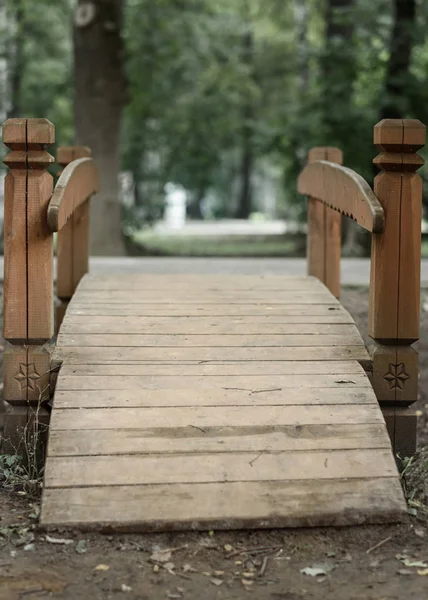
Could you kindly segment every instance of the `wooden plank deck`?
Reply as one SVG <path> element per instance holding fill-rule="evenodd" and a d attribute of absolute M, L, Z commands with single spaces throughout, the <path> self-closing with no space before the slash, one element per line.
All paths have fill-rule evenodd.
<path fill-rule="evenodd" d="M 317 279 L 259 276 L 85 276 L 70 304 L 58 337 L 56 357 L 64 362 L 57 383 L 52 415 L 40 525 L 135 531 L 344 525 L 401 521 L 406 516 L 406 507 L 383 418 L 364 368 L 370 359 L 351 317 Z"/>

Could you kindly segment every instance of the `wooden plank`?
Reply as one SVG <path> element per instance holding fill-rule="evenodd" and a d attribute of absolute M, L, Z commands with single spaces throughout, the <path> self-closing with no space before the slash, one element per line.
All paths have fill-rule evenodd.
<path fill-rule="evenodd" d="M 261 406 L 268 405 L 272 406 L 299 405 L 375 404 L 377 400 L 367 378 L 365 386 L 348 388 L 339 387 L 327 389 L 300 388 L 292 389 L 271 388 L 255 392 L 244 390 L 207 389 L 202 392 L 195 389 L 160 390 L 150 389 L 138 394 L 131 390 L 125 389 L 112 391 L 106 390 L 88 390 L 82 393 L 74 391 L 55 391 L 55 410 L 77 408 L 149 407 L 212 406 Z"/>
<path fill-rule="evenodd" d="M 174 453 L 249 452 L 273 452 L 295 450 L 301 451 L 382 448 L 390 450 L 391 444 L 386 433 L 385 425 L 380 424 L 350 425 L 297 425 L 266 427 L 211 427 L 200 430 L 190 427 L 170 429 L 153 429 L 146 428 L 127 430 L 120 429 L 100 430 L 55 430 L 51 432 L 49 442 L 49 457 L 166 453 Z"/>
<path fill-rule="evenodd" d="M 200 484 L 120 486 L 116 487 L 64 489 L 45 489 L 41 515 L 41 526 L 66 526 L 92 529 L 106 526 L 110 529 L 121 531 L 215 530 L 226 529 L 296 527 L 313 526 L 343 526 L 404 521 L 407 517 L 407 510 L 400 484 L 396 477 L 390 478 L 335 481 L 324 480 L 281 482 L 245 482 Z M 186 502 L 177 503 L 177 498 L 186 498 Z"/>
<path fill-rule="evenodd" d="M 79 292 L 78 301 L 80 307 L 93 302 L 110 305 L 114 304 L 155 306 L 162 305 L 168 306 L 173 303 L 178 303 L 183 306 L 220 306 L 224 304 L 236 304 L 240 306 L 255 304 L 266 306 L 273 305 L 273 306 L 293 304 L 334 304 L 334 298 L 328 293 L 308 293 L 286 292 L 282 293 L 276 292 L 274 296 L 266 294 L 251 295 L 247 294 L 243 297 L 239 295 L 234 296 L 225 294 L 207 295 L 203 296 L 199 293 L 182 295 L 168 293 L 162 294 L 151 293 L 131 295 L 127 292 L 116 291 L 93 294 L 86 292 Z"/>
<path fill-rule="evenodd" d="M 62 326 L 61 331 L 62 336 L 78 334 L 174 334 L 182 333 L 191 334 L 239 334 L 254 335 L 263 334 L 294 335 L 307 334 L 322 335 L 326 334 L 341 335 L 345 340 L 348 335 L 355 335 L 358 331 L 355 325 L 348 323 L 340 323 L 336 324 L 324 323 L 318 324 L 310 323 L 282 322 L 281 317 L 233 317 L 227 320 L 217 317 L 146 317 L 105 316 L 94 318 L 81 315 L 70 315 Z"/>
<path fill-rule="evenodd" d="M 381 449 L 361 449 L 357 450 L 289 452 L 267 453 L 231 453 L 196 454 L 156 455 L 60 457 L 50 457 L 45 474 L 45 488 L 55 488 L 81 486 L 137 485 L 143 482 L 147 485 L 153 484 L 230 482 L 237 481 L 289 481 L 309 479 L 355 479 L 377 477 L 390 477 L 396 475 L 396 466 L 390 450 Z"/>
<path fill-rule="evenodd" d="M 310 375 L 328 374 L 333 376 L 340 377 L 344 374 L 350 375 L 355 374 L 365 375 L 362 367 L 355 361 L 274 361 L 228 361 L 224 360 L 192 362 L 165 362 L 156 361 L 150 362 L 131 362 L 125 358 L 122 362 L 104 364 L 103 362 L 92 364 L 82 361 L 83 364 L 74 365 L 69 363 L 68 357 L 60 370 L 61 379 L 68 376 L 81 376 L 85 375 L 96 376 L 104 375 L 109 376 L 142 376 L 150 374 L 173 376 L 185 375 L 194 376 L 227 376 L 246 375 L 250 377 L 256 376 L 275 375 L 279 377 L 296 376 L 298 385 L 302 385 L 305 378 Z M 54 357 L 58 359 L 58 353 Z"/>
<path fill-rule="evenodd" d="M 211 406 L 136 408 L 131 407 L 99 409 L 63 409 L 53 412 L 51 424 L 53 430 L 70 429 L 90 430 L 95 429 L 127 429 L 144 428 L 217 427 L 249 427 L 257 423 L 257 426 L 299 425 L 345 424 L 384 423 L 378 405 L 372 405 L 340 405 L 318 406 L 314 405 L 278 406 L 231 406 L 225 407 Z"/>
<path fill-rule="evenodd" d="M 259 305 L 255 304 L 249 305 L 206 305 L 201 307 L 196 305 L 182 307 L 175 304 L 150 306 L 146 305 L 136 305 L 104 304 L 95 305 L 78 303 L 78 293 L 71 302 L 67 311 L 67 315 L 105 316 L 125 316 L 159 317 L 188 316 L 201 317 L 222 316 L 226 317 L 239 316 L 255 316 L 264 318 L 268 315 L 302 321 L 307 323 L 311 322 L 346 323 L 353 323 L 352 317 L 341 306 L 323 305 Z"/>
<path fill-rule="evenodd" d="M 278 373 L 284 372 L 284 365 L 281 361 L 294 362 L 315 362 L 357 360 L 365 367 L 371 365 L 371 359 L 366 349 L 361 344 L 347 347 L 341 346 L 323 346 L 277 347 L 219 347 L 215 348 L 203 347 L 164 347 L 112 346 L 108 347 L 96 346 L 97 341 L 92 340 L 93 347 L 64 346 L 56 349 L 54 356 L 68 365 L 104 365 L 106 373 L 113 364 L 125 362 L 131 365 L 143 362 L 166 364 L 175 363 L 208 363 L 231 362 L 238 364 L 247 361 L 251 362 L 249 369 L 254 370 L 254 363 L 259 361 L 274 362 L 278 365 L 274 371 Z M 256 371 L 271 372 L 271 367 L 266 363 L 261 366 L 257 366 Z M 160 374 L 168 372 L 169 367 L 160 368 Z M 114 374 L 116 370 L 109 373 Z"/>
<path fill-rule="evenodd" d="M 138 273 L 126 274 L 116 273 L 112 275 L 87 275 L 82 283 L 82 289 L 89 290 L 130 290 L 134 291 L 151 289 L 151 291 L 174 290 L 188 290 L 190 286 L 197 285 L 198 289 L 212 292 L 230 290 L 250 291 L 254 290 L 271 291 L 291 291 L 312 289 L 316 290 L 325 289 L 318 279 L 309 277 L 295 277 L 279 275 L 242 275 L 238 278 L 234 275 L 218 275 L 206 274 L 202 277 L 198 274 L 173 274 Z"/>
<path fill-rule="evenodd" d="M 273 387 L 290 388 L 302 387 L 306 388 L 357 387 L 364 386 L 367 380 L 366 374 L 349 370 L 340 374 L 321 374 L 314 377 L 302 377 L 302 375 L 276 375 L 273 379 L 272 375 L 234 375 L 226 374 L 222 376 L 208 375 L 189 376 L 184 373 L 180 376 L 174 375 L 157 375 L 117 376 L 68 376 L 62 375 L 58 378 L 56 391 L 101 390 L 114 390 L 127 389 L 136 393 L 139 389 L 166 389 L 170 390 L 185 389 L 203 389 L 217 387 L 224 389 L 238 388 L 255 392 Z M 181 370 L 186 372 L 188 367 L 183 366 Z M 337 362 L 338 367 L 343 363 Z"/>
<path fill-rule="evenodd" d="M 236 347 L 241 349 L 253 347 L 283 347 L 322 346 L 326 347 L 337 346 L 349 347 L 363 345 L 360 334 L 356 331 L 346 336 L 331 334 L 317 335 L 309 334 L 291 335 L 275 334 L 265 335 L 261 334 L 249 335 L 234 334 L 230 335 L 202 334 L 175 334 L 171 335 L 161 334 L 65 334 L 61 331 L 58 336 L 57 345 L 63 348 L 75 346 L 82 347 L 136 347 L 140 349 L 144 347 L 189 347 L 189 351 L 201 347 Z"/>

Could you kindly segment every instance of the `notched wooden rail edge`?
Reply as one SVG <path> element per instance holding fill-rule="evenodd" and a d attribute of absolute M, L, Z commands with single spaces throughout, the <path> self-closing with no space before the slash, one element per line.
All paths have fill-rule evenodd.
<path fill-rule="evenodd" d="M 383 208 L 367 182 L 359 175 L 350 169 L 328 161 L 321 160 L 306 166 L 298 178 L 298 192 L 318 200 L 344 215 L 351 218 L 364 228 L 373 233 L 383 233 L 385 225 L 385 216 Z"/>
<path fill-rule="evenodd" d="M 48 207 L 47 216 L 48 226 L 52 232 L 57 232 L 65 225 L 76 209 L 98 191 L 99 187 L 98 175 L 93 158 L 82 158 L 73 161 L 65 167 L 57 182 Z"/>

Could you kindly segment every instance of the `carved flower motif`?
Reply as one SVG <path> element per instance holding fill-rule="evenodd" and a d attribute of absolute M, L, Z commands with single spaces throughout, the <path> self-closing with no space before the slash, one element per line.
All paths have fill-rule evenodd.
<path fill-rule="evenodd" d="M 20 363 L 19 367 L 19 371 L 14 378 L 20 385 L 22 391 L 27 387 L 32 390 L 36 390 L 36 383 L 40 376 L 36 371 L 34 363 L 28 364 Z"/>
<path fill-rule="evenodd" d="M 384 379 L 388 382 L 390 389 L 403 389 L 406 382 L 409 378 L 409 376 L 406 372 L 404 363 L 394 364 L 389 363 L 389 371 L 384 375 Z"/>

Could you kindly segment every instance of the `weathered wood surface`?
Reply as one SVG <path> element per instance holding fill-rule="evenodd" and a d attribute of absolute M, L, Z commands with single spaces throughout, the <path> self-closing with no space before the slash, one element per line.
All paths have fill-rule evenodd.
<path fill-rule="evenodd" d="M 94 161 L 90 158 L 80 158 L 67 165 L 61 174 L 56 185 L 47 210 L 47 222 L 50 229 L 53 232 L 59 231 L 66 223 L 78 207 L 88 200 L 91 196 L 97 192 L 99 187 L 98 174 Z"/>
<path fill-rule="evenodd" d="M 308 227 L 307 246 L 308 274 L 317 278 L 327 287 L 337 299 L 340 295 L 340 265 L 341 243 L 341 214 L 313 197 L 308 197 Z M 310 150 L 308 156 L 308 164 L 323 160 L 342 165 L 343 157 L 340 149 L 332 147 L 315 147 Z"/>
<path fill-rule="evenodd" d="M 405 517 L 406 509 L 386 427 L 367 375 L 360 363 L 368 363 L 367 351 L 350 316 L 316 278 L 299 279 L 243 277 L 133 276 L 116 278 L 84 276 L 70 304 L 59 335 L 55 358 L 64 361 L 58 378 L 52 416 L 41 517 L 42 526 L 70 526 L 82 528 L 145 531 L 245 527 L 332 525 L 398 521 Z M 300 295 L 308 300 L 302 306 Z"/>
<path fill-rule="evenodd" d="M 350 169 L 328 161 L 321 160 L 315 163 L 307 165 L 300 175 L 298 182 L 298 192 L 321 201 L 330 207 L 351 218 L 364 228 L 374 233 L 383 233 L 385 222 L 384 212 L 381 204 L 366 181 L 359 175 Z"/>

